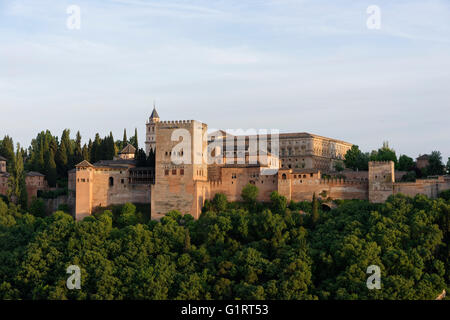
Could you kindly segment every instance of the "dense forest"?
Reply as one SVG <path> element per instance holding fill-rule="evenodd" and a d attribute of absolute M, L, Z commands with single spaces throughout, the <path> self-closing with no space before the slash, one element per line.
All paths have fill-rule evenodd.
<path fill-rule="evenodd" d="M 274 191 L 269 204 L 255 201 L 258 191 L 255 186 L 248 185 L 243 191 L 241 202 L 229 203 L 224 195 L 218 194 L 205 204 L 201 217 L 197 220 L 176 211 L 169 212 L 161 221 L 149 221 L 148 213 L 129 203 L 122 206 L 100 209 L 92 216 L 78 222 L 66 213 L 59 211 L 50 216 L 42 216 L 35 207 L 33 213 L 26 213 L 14 204 L 0 201 L 0 299 L 435 299 L 444 289 L 449 291 L 450 279 L 449 240 L 450 192 L 444 192 L 439 199 L 429 199 L 421 194 L 413 198 L 401 195 L 391 196 L 385 204 L 375 204 L 358 200 L 336 201 L 337 207 L 327 211 L 316 197 L 310 202 L 288 203 L 284 197 Z M 81 290 L 66 289 L 67 268 L 72 264 L 81 268 Z M 381 269 L 381 289 L 369 290 L 365 284 L 369 276 L 366 272 L 368 265 L 378 265 Z"/>

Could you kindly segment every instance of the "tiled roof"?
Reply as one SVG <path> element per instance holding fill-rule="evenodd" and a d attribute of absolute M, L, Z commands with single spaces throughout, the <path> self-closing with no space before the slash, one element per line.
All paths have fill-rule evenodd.
<path fill-rule="evenodd" d="M 150 117 L 151 118 L 159 118 L 159 116 L 157 112 L 155 106 Z"/>
<path fill-rule="evenodd" d="M 37 176 L 44 177 L 46 176 L 38 172 L 30 171 L 32 172 L 29 172 L 25 175 L 30 176 Z"/>
<path fill-rule="evenodd" d="M 86 160 L 83 160 L 83 161 L 75 166 L 76 167 L 92 167 L 93 165 Z"/>
<path fill-rule="evenodd" d="M 129 144 L 124 148 L 122 149 L 123 150 L 118 153 L 120 154 L 135 154 L 136 150 L 136 149 L 133 145 Z"/>

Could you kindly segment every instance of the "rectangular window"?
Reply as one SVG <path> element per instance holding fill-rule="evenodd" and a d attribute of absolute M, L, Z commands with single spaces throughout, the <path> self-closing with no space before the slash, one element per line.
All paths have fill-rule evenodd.
<path fill-rule="evenodd" d="M 177 174 L 177 170 L 176 169 L 172 169 L 172 175 L 176 175 Z"/>
<path fill-rule="evenodd" d="M 165 170 L 165 176 L 168 176 L 169 174 L 169 170 Z"/>
<path fill-rule="evenodd" d="M 184 169 L 180 169 L 180 175 L 184 175 Z"/>

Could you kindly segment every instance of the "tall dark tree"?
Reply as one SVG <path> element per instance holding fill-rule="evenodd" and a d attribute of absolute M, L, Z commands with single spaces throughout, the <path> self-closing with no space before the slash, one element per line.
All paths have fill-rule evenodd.
<path fill-rule="evenodd" d="M 127 135 L 126 130 L 127 129 L 124 129 L 123 140 L 122 139 L 122 144 L 120 148 L 121 149 L 125 148 L 128 143 Z"/>
<path fill-rule="evenodd" d="M 138 148 L 138 137 L 137 128 L 135 128 L 135 132 L 134 136 L 130 138 L 130 144 L 132 144 L 137 150 Z"/>
<path fill-rule="evenodd" d="M 22 206 L 22 208 L 26 208 L 28 199 L 26 186 L 24 166 L 23 159 L 23 154 L 19 144 L 17 144 L 17 149 L 13 163 L 14 165 L 11 176 L 9 178 L 9 184 L 8 193 L 10 200 Z"/>
<path fill-rule="evenodd" d="M 433 151 L 430 156 L 429 159 L 429 163 L 427 167 L 426 168 L 426 173 L 429 175 L 443 175 L 445 172 L 445 167 L 442 162 L 442 158 L 441 153 L 440 151 Z"/>
<path fill-rule="evenodd" d="M 315 226 L 317 225 L 319 218 L 319 205 L 318 200 L 314 191 L 312 202 L 312 212 L 311 217 L 312 225 Z"/>
<path fill-rule="evenodd" d="M 368 164 L 369 158 L 367 154 L 362 153 L 358 146 L 357 145 L 353 145 L 346 153 L 344 163 L 346 167 L 355 170 L 368 170 Z"/>
<path fill-rule="evenodd" d="M 13 139 L 7 135 L 6 135 L 1 142 L 0 147 L 0 155 L 7 159 L 7 171 L 11 173 L 14 167 L 15 155 L 14 148 Z"/>
<path fill-rule="evenodd" d="M 410 171 L 414 170 L 415 164 L 413 159 L 405 155 L 401 155 L 399 158 L 398 169 L 401 171 Z"/>
<path fill-rule="evenodd" d="M 56 153 L 55 160 L 54 158 L 57 168 L 57 172 L 60 177 L 64 177 L 67 173 L 68 167 L 68 153 L 66 148 L 66 144 L 61 142 Z"/>
<path fill-rule="evenodd" d="M 90 161 L 90 154 L 88 146 L 85 143 L 82 150 L 82 160 Z"/>
<path fill-rule="evenodd" d="M 83 149 L 81 145 L 81 135 L 79 131 L 78 131 L 76 135 L 75 145 L 73 159 L 73 166 L 79 163 L 84 160 L 83 153 Z"/>
<path fill-rule="evenodd" d="M 72 167 L 73 167 L 73 163 L 74 161 L 73 157 L 74 155 L 73 146 L 72 142 L 70 138 L 70 131 L 69 129 L 65 129 L 62 134 L 61 139 L 60 145 L 64 145 L 66 153 L 67 163 L 67 168 Z"/>
<path fill-rule="evenodd" d="M 153 149 L 150 149 L 149 154 L 147 158 L 147 165 L 150 167 L 155 167 L 155 151 L 154 153 Z"/>
<path fill-rule="evenodd" d="M 47 181 L 50 187 L 54 187 L 56 186 L 57 176 L 57 169 L 56 164 L 54 158 L 54 153 L 52 149 L 50 149 L 48 153 L 45 156 L 45 173 Z"/>
<path fill-rule="evenodd" d="M 107 160 L 112 160 L 116 154 L 116 152 L 114 140 L 112 132 L 110 132 L 110 134 L 106 139 L 105 137 L 106 142 L 105 147 L 106 145 L 105 152 L 105 156 Z"/>
<path fill-rule="evenodd" d="M 137 160 L 137 165 L 142 167 L 146 167 L 148 165 L 147 161 L 147 157 L 145 151 L 142 149 L 136 149 L 135 156 L 136 162 Z"/>
<path fill-rule="evenodd" d="M 99 133 L 96 133 L 94 141 L 92 144 L 91 155 L 91 159 L 92 163 L 98 162 L 98 161 L 102 160 L 102 141 L 100 137 Z"/>
<path fill-rule="evenodd" d="M 391 149 L 387 141 L 384 141 L 382 147 L 376 151 L 372 151 L 370 158 L 371 161 L 393 161 L 396 167 L 398 162 L 395 150 Z"/>
<path fill-rule="evenodd" d="M 87 148 L 89 157 L 89 159 L 85 159 L 92 163 L 94 162 L 93 159 L 93 143 L 91 139 L 90 138 L 88 144 Z"/>

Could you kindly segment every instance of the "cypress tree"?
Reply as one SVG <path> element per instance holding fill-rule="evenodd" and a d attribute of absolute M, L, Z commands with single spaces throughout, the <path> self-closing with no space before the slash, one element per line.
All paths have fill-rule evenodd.
<path fill-rule="evenodd" d="M 122 143 L 121 149 L 125 148 L 128 143 L 127 135 L 126 133 L 126 129 L 124 129 L 124 133 Z"/>
<path fill-rule="evenodd" d="M 21 149 L 19 144 L 17 144 L 17 151 L 15 155 L 14 164 L 13 170 L 8 182 L 9 182 L 8 195 L 11 201 L 21 205 L 23 208 L 27 208 L 27 201 L 28 199 L 26 187 L 24 167 L 23 160 L 23 153 Z"/>
<path fill-rule="evenodd" d="M 112 160 L 116 154 L 115 151 L 115 145 L 113 135 L 111 131 L 110 134 L 108 138 L 106 139 L 107 143 L 106 146 L 107 154 L 107 158 L 108 160 Z"/>
<path fill-rule="evenodd" d="M 67 153 L 66 146 L 62 141 L 57 151 L 55 158 L 55 162 L 57 166 L 57 171 L 59 176 L 61 177 L 65 177 L 67 173 L 68 165 L 68 157 Z"/>
<path fill-rule="evenodd" d="M 13 139 L 7 135 L 6 134 L 0 146 L 0 155 L 6 158 L 7 160 L 7 170 L 8 172 L 12 172 L 14 167 L 15 155 L 14 148 Z"/>
<path fill-rule="evenodd" d="M 83 150 L 81 146 L 81 136 L 79 131 L 78 131 L 76 136 L 75 147 L 74 152 L 73 163 L 71 167 L 79 163 L 84 160 L 83 154 Z"/>
<path fill-rule="evenodd" d="M 47 181 L 50 187 L 54 187 L 56 186 L 57 176 L 57 171 L 56 164 L 54 160 L 54 154 L 52 149 L 50 149 L 45 158 L 45 172 L 47 180 Z"/>
<path fill-rule="evenodd" d="M 80 162 L 84 160 L 89 161 L 90 161 L 89 152 L 89 150 L 86 144 L 84 144 L 82 151 L 82 160 Z"/>
<path fill-rule="evenodd" d="M 95 139 L 93 143 L 92 144 L 91 155 L 91 159 L 92 163 L 94 163 L 100 160 L 101 160 L 102 152 L 101 139 L 98 133 L 96 133 Z"/>
<path fill-rule="evenodd" d="M 88 144 L 87 148 L 88 154 L 88 159 L 85 159 L 92 163 L 93 161 L 92 154 L 93 144 L 91 139 L 90 138 Z"/>
<path fill-rule="evenodd" d="M 312 223 L 314 227 L 317 223 L 319 219 L 318 201 L 316 197 L 316 195 L 314 191 L 312 202 Z"/>
<path fill-rule="evenodd" d="M 184 251 L 186 252 L 190 251 L 191 247 L 191 241 L 189 231 L 190 230 L 186 228 L 185 231 L 185 236 L 184 247 Z"/>

